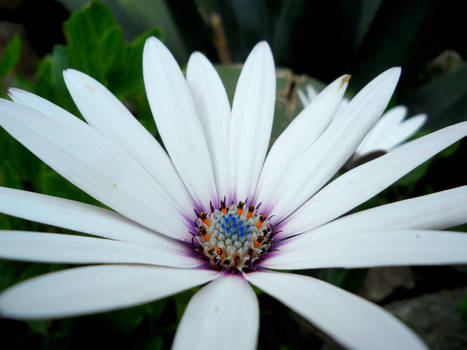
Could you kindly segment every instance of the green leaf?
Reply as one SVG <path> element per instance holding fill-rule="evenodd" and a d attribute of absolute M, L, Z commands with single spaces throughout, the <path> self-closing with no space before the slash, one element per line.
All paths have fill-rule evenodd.
<path fill-rule="evenodd" d="M 414 187 L 421 179 L 427 172 L 431 164 L 433 159 L 429 159 L 404 176 L 391 186 L 403 186 L 408 187 L 410 193 L 412 191 Z"/>
<path fill-rule="evenodd" d="M 69 67 L 69 59 L 66 47 L 60 45 L 56 45 L 51 54 L 45 57 L 39 64 L 37 76 L 37 83 L 34 89 L 34 92 L 44 98 L 66 109 L 76 115 L 79 115 L 77 110 L 66 87 L 63 77 L 63 71 Z"/>
<path fill-rule="evenodd" d="M 114 311 L 103 314 L 102 316 L 107 322 L 120 331 L 127 333 L 132 331 L 136 329 L 143 320 L 145 311 L 144 305 L 135 307 L 119 310 Z"/>
<path fill-rule="evenodd" d="M 172 297 L 175 302 L 177 321 L 177 323 L 180 322 L 182 316 L 188 303 L 191 298 L 200 288 L 201 287 L 196 287 L 189 290 L 176 294 L 176 295 Z"/>
<path fill-rule="evenodd" d="M 52 322 L 51 320 L 46 320 L 42 321 L 26 321 L 27 326 L 28 324 L 29 329 L 31 332 L 45 336 L 49 335 L 49 329 L 51 328 Z"/>
<path fill-rule="evenodd" d="M 170 10 L 170 5 L 164 0 L 153 0 L 149 1 L 145 0 L 117 0 L 102 0 L 103 3 L 110 8 L 113 14 L 123 30 L 126 38 L 132 39 L 158 25 L 166 35 L 166 42 L 172 53 L 179 62 L 186 62 L 190 53 L 186 45 L 179 29 L 173 15 Z M 69 9 L 73 11 L 80 8 L 90 0 L 58 0 L 62 3 Z M 194 31 L 198 33 L 198 28 Z M 196 49 L 201 49 L 198 45 Z"/>
<path fill-rule="evenodd" d="M 8 216 L 3 214 L 0 214 L 0 228 L 6 230 L 10 229 L 10 224 Z"/>
<path fill-rule="evenodd" d="M 214 65 L 223 83 L 227 93 L 230 103 L 232 104 L 233 99 L 237 82 L 243 65 Z"/>
<path fill-rule="evenodd" d="M 122 55 L 124 43 L 123 34 L 121 30 L 109 9 L 100 3 L 93 2 L 88 6 L 81 10 L 74 13 L 64 25 L 67 42 L 67 52 L 70 59 L 70 66 L 86 73 L 105 84 L 106 80 L 106 75 L 115 63 L 118 57 Z"/>
<path fill-rule="evenodd" d="M 163 340 L 161 336 L 152 336 L 144 341 L 144 343 L 142 347 L 143 350 L 162 350 L 163 348 Z"/>
<path fill-rule="evenodd" d="M 356 51 L 369 31 L 372 23 L 381 5 L 382 0 L 374 0 L 370 1 L 362 0 L 344 1 L 340 3 L 343 14 L 343 27 L 347 28 L 348 35 L 352 44 L 352 48 Z"/>
<path fill-rule="evenodd" d="M 8 182 L 8 186 L 23 188 L 25 182 L 33 183 L 37 175 L 37 173 L 41 163 L 34 155 L 22 145 L 3 130 L 0 130 L 0 159 L 7 161 L 6 168 L 3 170 L 6 172 L 0 175 L 0 184 L 3 180 L 4 186 Z M 0 165 L 2 165 L 4 161 L 0 161 Z"/>
<path fill-rule="evenodd" d="M 319 271 L 318 277 L 328 282 L 352 292 L 358 292 L 362 286 L 365 280 L 367 273 L 367 269 L 325 269 Z"/>
<path fill-rule="evenodd" d="M 4 76 L 10 72 L 14 68 L 18 62 L 20 58 L 22 46 L 20 34 L 16 34 L 10 42 L 5 49 L 3 54 L 0 60 L 0 76 Z"/>
<path fill-rule="evenodd" d="M 417 57 L 427 44 L 431 44 L 433 38 L 425 34 L 430 30 L 429 21 L 431 14 L 436 11 L 437 1 L 430 0 L 428 1 L 383 1 L 375 18 L 372 22 L 370 28 L 365 35 L 358 52 L 358 61 L 354 62 L 354 66 L 352 70 L 352 86 L 359 90 L 374 77 L 389 67 L 394 66 L 405 66 L 412 62 Z M 376 3 L 366 7 L 373 7 L 377 5 L 376 1 L 367 1 Z M 356 37 L 357 42 L 362 39 Z M 369 8 L 370 12 L 376 10 Z M 384 16 L 387 12 L 392 14 Z"/>
<path fill-rule="evenodd" d="M 167 299 L 166 298 L 150 303 L 146 304 L 145 307 L 146 314 L 148 315 L 150 325 L 152 326 L 156 324 L 156 323 L 161 317 L 166 307 L 167 303 Z"/>
<path fill-rule="evenodd" d="M 427 113 L 428 117 L 426 127 L 435 130 L 466 119 L 467 111 L 467 63 L 463 63 L 457 70 L 447 73 L 443 76 L 422 87 L 401 102 L 408 105 L 410 109 L 416 113 L 422 112 Z"/>
<path fill-rule="evenodd" d="M 1 167 L 0 168 L 0 185 L 7 187 L 16 188 L 21 188 L 22 184 L 21 179 L 18 173 L 9 160 L 10 159 L 3 159 L 0 163 Z"/>
<path fill-rule="evenodd" d="M 151 36 L 162 37 L 160 29 L 156 28 L 146 33 L 145 33 L 134 40 L 132 44 L 124 46 L 123 53 L 118 58 L 118 60 L 110 72 L 108 77 L 109 85 L 114 93 L 118 95 L 124 96 L 137 90 L 143 87 L 142 62 L 142 57 L 144 45 L 147 38 Z M 139 92 L 144 95 L 143 91 Z"/>

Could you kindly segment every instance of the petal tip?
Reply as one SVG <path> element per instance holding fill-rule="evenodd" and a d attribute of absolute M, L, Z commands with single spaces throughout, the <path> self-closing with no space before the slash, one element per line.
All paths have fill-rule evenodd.
<path fill-rule="evenodd" d="M 156 49 L 156 50 L 161 47 L 165 47 L 161 40 L 154 36 L 151 36 L 147 38 L 145 43 L 143 53 L 147 51 L 148 49 L 152 50 Z"/>
<path fill-rule="evenodd" d="M 343 76 L 341 82 L 342 80 L 342 84 L 345 84 L 349 82 L 351 78 L 351 75 L 349 74 L 347 74 Z"/>
<path fill-rule="evenodd" d="M 251 55 L 255 54 L 260 53 L 264 55 L 270 56 L 272 59 L 272 51 L 270 46 L 267 41 L 262 41 L 258 43 L 257 43 L 253 49 L 252 50 L 250 54 Z"/>
<path fill-rule="evenodd" d="M 187 72 L 189 69 L 188 67 L 192 66 L 195 64 L 199 64 L 209 60 L 206 58 L 204 54 L 199 51 L 194 51 L 190 56 L 188 60 L 187 67 Z"/>

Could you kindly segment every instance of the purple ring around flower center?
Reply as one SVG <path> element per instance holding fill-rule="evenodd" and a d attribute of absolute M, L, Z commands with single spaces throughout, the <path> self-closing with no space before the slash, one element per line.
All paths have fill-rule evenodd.
<path fill-rule="evenodd" d="M 196 253 L 212 267 L 218 270 L 229 271 L 233 273 L 254 270 L 257 265 L 271 249 L 274 244 L 274 227 L 271 222 L 263 213 L 259 213 L 259 206 L 255 207 L 252 203 L 245 209 L 245 202 L 240 201 L 227 207 L 224 199 L 220 204 L 220 208 L 214 208 L 211 204 L 211 213 L 197 212 L 194 222 L 195 233 L 193 233 L 192 248 Z"/>

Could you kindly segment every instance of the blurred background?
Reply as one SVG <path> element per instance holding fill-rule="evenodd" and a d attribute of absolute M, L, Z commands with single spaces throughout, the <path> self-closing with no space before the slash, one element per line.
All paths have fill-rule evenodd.
<path fill-rule="evenodd" d="M 93 3 L 83 0 L 0 0 L 0 95 L 5 98 L 8 86 L 20 87 L 46 98 L 80 116 L 63 83 L 61 71 L 69 66 L 86 72 L 100 81 L 122 100 L 137 118 L 158 138 L 142 85 L 141 57 L 144 41 L 150 34 L 162 38 L 183 68 L 192 51 L 202 51 L 216 66 L 232 99 L 241 64 L 257 41 L 266 40 L 272 48 L 277 66 L 278 91 L 273 136 L 277 136 L 302 108 L 296 93 L 310 83 L 319 89 L 344 73 L 352 74 L 349 97 L 386 68 L 402 66 L 402 76 L 391 105 L 405 104 L 410 114 L 428 113 L 428 120 L 419 136 L 459 121 L 467 120 L 467 36 L 462 1 L 410 0 L 347 0 L 325 1 L 288 0 L 109 0 Z M 449 267 L 386 268 L 349 270 L 330 269 L 303 272 L 319 277 L 378 303 L 398 316 L 420 335 L 432 349 L 467 349 L 467 270 L 465 266 Z M 0 319 L 0 337 L 11 349 L 112 348 L 166 349 L 170 347 L 175 328 L 194 289 L 170 298 L 127 310 L 55 321 L 20 322 Z M 98 204 L 38 160 L 0 129 L 0 186 L 25 189 Z M 467 144 L 465 140 L 454 145 L 412 172 L 375 198 L 364 204 L 360 209 L 467 184 L 466 162 Z M 261 321 L 259 349 L 338 348 L 318 330 L 270 297 L 260 293 Z M 41 273 L 60 269 L 65 266 L 21 263 L 0 260 L 0 289 Z M 62 232 L 54 228 L 0 215 L 0 228 Z M 465 225 L 454 229 L 466 231 Z"/>

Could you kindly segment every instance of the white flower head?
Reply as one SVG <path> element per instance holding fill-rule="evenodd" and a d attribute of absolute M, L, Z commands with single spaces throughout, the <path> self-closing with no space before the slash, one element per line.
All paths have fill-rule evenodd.
<path fill-rule="evenodd" d="M 259 326 L 259 306 L 250 282 L 291 308 L 346 347 L 364 349 L 425 348 L 422 342 L 413 332 L 386 311 L 354 295 L 315 278 L 275 270 L 400 265 L 466 263 L 467 237 L 461 233 L 435 231 L 464 223 L 467 218 L 467 186 L 399 202 L 343 216 L 446 147 L 467 135 L 467 123 L 459 123 L 418 139 L 329 181 L 349 158 L 386 107 L 398 81 L 400 68 L 392 68 L 376 77 L 347 104 L 343 118 L 335 118 L 350 76 L 342 76 L 322 91 L 290 124 L 267 153 L 275 105 L 275 67 L 269 46 L 263 41 L 253 49 L 242 70 L 231 109 L 223 84 L 210 62 L 201 53 L 194 53 L 188 62 L 186 79 L 167 48 L 157 38 L 149 38 L 144 49 L 143 68 L 147 97 L 167 152 L 105 87 L 89 76 L 71 69 L 64 72 L 65 82 L 86 123 L 57 106 L 33 94 L 15 89 L 9 90 L 12 101 L 0 100 L 0 125 L 58 173 L 113 210 L 50 196 L 0 187 L 0 211 L 7 214 L 92 235 L 97 237 L 3 230 L 0 234 L 0 257 L 27 261 L 72 263 L 89 265 L 43 275 L 15 285 L 0 294 L 0 315 L 17 319 L 59 318 L 115 309 L 153 301 L 205 283 L 190 301 L 175 335 L 173 349 L 255 348 Z"/>
<path fill-rule="evenodd" d="M 419 114 L 408 119 L 405 119 L 407 115 L 407 107 L 400 105 L 392 108 L 382 115 L 381 117 L 370 130 L 356 149 L 353 159 L 356 160 L 374 152 L 383 153 L 389 152 L 406 141 L 418 131 L 424 124 L 427 118 L 426 114 Z M 297 91 L 298 96 L 301 103 L 305 108 L 318 96 L 319 92 L 310 83 L 306 88 L 306 93 L 303 89 Z M 336 114 L 334 118 L 339 118 L 346 115 L 345 108 L 349 102 L 348 98 L 343 98 Z"/>

